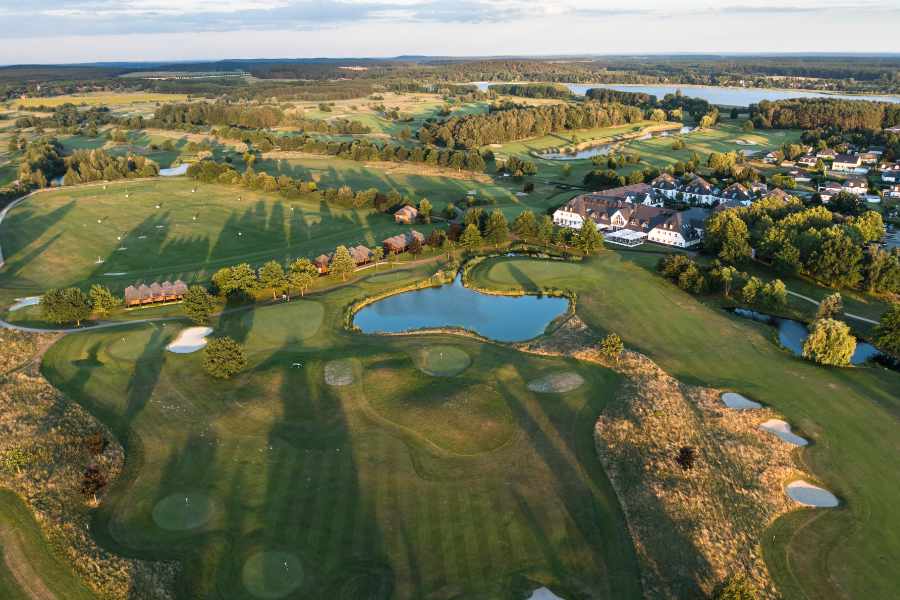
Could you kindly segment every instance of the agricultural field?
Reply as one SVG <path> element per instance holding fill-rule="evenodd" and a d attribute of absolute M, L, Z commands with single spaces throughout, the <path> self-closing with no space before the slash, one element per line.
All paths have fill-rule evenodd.
<path fill-rule="evenodd" d="M 187 100 L 187 96 L 183 94 L 153 93 L 147 92 L 133 92 L 115 93 L 101 92 L 99 93 L 77 94 L 48 97 L 35 97 L 18 99 L 10 101 L 10 105 L 16 108 L 21 107 L 26 110 L 31 107 L 44 106 L 54 107 L 69 103 L 78 106 L 106 106 L 112 109 L 139 104 L 174 102 L 181 102 Z"/>
<path fill-rule="evenodd" d="M 129 461 L 124 480 L 101 505 L 93 530 L 100 542 L 141 558 L 183 559 L 179 597 L 228 598 L 319 597 L 337 598 L 520 597 L 545 584 L 566 598 L 642 598 L 634 553 L 618 503 L 595 457 L 591 433 L 597 413 L 622 383 L 612 371 L 571 360 L 523 355 L 510 348 L 459 337 L 435 336 L 380 337 L 347 332 L 343 327 L 344 309 L 354 299 L 421 279 L 432 270 L 418 267 L 377 274 L 334 291 L 266 308 L 230 314 L 214 323 L 216 334 L 238 339 L 247 350 L 250 367 L 233 382 L 213 382 L 200 369 L 201 354 L 174 355 L 163 349 L 182 327 L 177 321 L 67 336 L 47 353 L 42 371 L 56 386 L 104 420 L 141 460 Z M 560 370 L 577 373 L 586 384 L 566 394 L 534 393 L 525 384 Z"/>

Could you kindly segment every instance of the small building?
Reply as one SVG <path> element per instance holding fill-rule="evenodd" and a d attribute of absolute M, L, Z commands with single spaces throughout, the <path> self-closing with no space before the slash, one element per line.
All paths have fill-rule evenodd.
<path fill-rule="evenodd" d="M 693 201 L 707 205 L 713 204 L 716 200 L 716 190 L 710 183 L 700 176 L 696 176 L 690 183 L 683 188 L 682 192 L 686 201 Z"/>
<path fill-rule="evenodd" d="M 649 235 L 641 231 L 636 231 L 629 229 L 623 229 L 608 233 L 604 236 L 604 240 L 610 243 L 628 247 L 634 247 L 642 245 Z"/>
<path fill-rule="evenodd" d="M 410 205 L 405 205 L 394 213 L 395 222 L 403 224 L 412 224 L 417 220 L 418 214 L 418 210 L 414 207 Z"/>
<path fill-rule="evenodd" d="M 373 254 L 371 250 L 367 247 L 362 245 L 359 245 L 350 249 L 350 253 L 356 265 L 359 266 L 367 263 L 372 260 Z"/>
<path fill-rule="evenodd" d="M 406 251 L 414 239 L 418 241 L 421 245 L 425 240 L 424 235 L 415 230 L 411 230 L 410 232 L 393 236 L 383 240 L 382 244 L 386 253 L 398 254 Z"/>
<path fill-rule="evenodd" d="M 650 185 L 654 192 L 670 199 L 674 199 L 679 191 L 679 182 L 671 175 L 667 173 L 662 173 L 652 181 Z"/>
<path fill-rule="evenodd" d="M 833 161 L 836 157 L 837 153 L 833 149 L 829 148 L 825 148 L 816 152 L 816 157 L 817 159 Z"/>
<path fill-rule="evenodd" d="M 126 287 L 124 291 L 124 300 L 126 307 L 138 305 L 141 303 L 141 296 L 139 291 L 137 287 L 131 285 Z"/>
<path fill-rule="evenodd" d="M 730 185 L 722 191 L 719 197 L 722 201 L 735 201 L 741 203 L 742 205 L 749 206 L 753 200 L 753 196 L 745 186 L 737 182 Z"/>
<path fill-rule="evenodd" d="M 900 182 L 900 162 L 896 162 L 892 163 L 883 163 L 878 167 L 881 174 L 881 181 L 889 183 Z"/>
<path fill-rule="evenodd" d="M 802 167 L 811 169 L 815 167 L 819 158 L 815 155 L 805 155 L 796 160 L 796 164 Z"/>
<path fill-rule="evenodd" d="M 313 260 L 313 263 L 320 275 L 328 272 L 328 268 L 330 264 L 331 260 L 331 255 L 322 254 L 317 257 Z"/>
<path fill-rule="evenodd" d="M 817 190 L 823 202 L 828 202 L 843 190 L 843 186 L 839 183 L 831 181 L 828 181 L 818 186 Z"/>
<path fill-rule="evenodd" d="M 154 282 L 149 285 L 141 284 L 137 286 L 131 285 L 125 288 L 124 293 L 124 302 L 126 307 L 157 303 L 178 301 L 182 300 L 187 293 L 188 289 L 187 285 L 181 280 L 178 280 L 173 283 L 168 280 L 162 283 Z"/>
<path fill-rule="evenodd" d="M 889 198 L 896 199 L 900 199 L 900 184 L 894 184 L 887 189 L 883 191 L 883 195 L 885 199 Z"/>
<path fill-rule="evenodd" d="M 864 177 L 850 176 L 843 183 L 842 190 L 859 196 L 866 195 L 868 188 L 868 180 Z"/>

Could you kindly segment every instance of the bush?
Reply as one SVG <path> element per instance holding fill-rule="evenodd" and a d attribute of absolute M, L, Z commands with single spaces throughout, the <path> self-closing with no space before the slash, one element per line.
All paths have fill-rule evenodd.
<path fill-rule="evenodd" d="M 612 360 L 618 361 L 624 349 L 624 345 L 622 339 L 615 333 L 609 333 L 601 342 L 600 347 L 600 351 L 603 356 Z"/>
<path fill-rule="evenodd" d="M 757 595 L 756 591 L 746 578 L 742 576 L 733 576 L 713 595 L 713 600 L 757 600 Z"/>
<path fill-rule="evenodd" d="M 183 300 L 183 309 L 186 315 L 196 324 L 206 324 L 215 306 L 215 300 L 202 286 L 194 285 L 189 288 Z"/>
<path fill-rule="evenodd" d="M 856 338 L 850 334 L 850 328 L 844 323 L 830 318 L 815 320 L 809 336 L 804 343 L 802 351 L 803 357 L 823 365 L 844 366 L 849 364 L 856 347 Z"/>
<path fill-rule="evenodd" d="M 216 378 L 229 379 L 246 367 L 247 360 L 243 349 L 236 341 L 228 337 L 211 339 L 205 348 L 203 362 L 203 367 L 207 373 Z"/>

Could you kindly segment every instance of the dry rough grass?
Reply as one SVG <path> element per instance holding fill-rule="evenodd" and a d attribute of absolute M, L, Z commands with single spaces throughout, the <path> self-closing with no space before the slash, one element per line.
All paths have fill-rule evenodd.
<path fill-rule="evenodd" d="M 647 357 L 634 352 L 625 352 L 617 364 L 610 364 L 594 347 L 597 337 L 575 316 L 550 336 L 521 346 L 521 350 L 545 354 L 562 354 L 610 366 L 627 378 L 619 398 L 604 409 L 595 426 L 595 444 L 600 458 L 622 504 L 641 564 L 644 589 L 648 598 L 675 599 L 709 594 L 728 577 L 742 572 L 752 581 L 762 598 L 779 598 L 768 574 L 759 541 L 768 525 L 779 516 L 796 508 L 783 491 L 783 483 L 803 474 L 794 466 L 792 447 L 757 429 L 760 422 L 778 415 L 772 410 L 737 411 L 726 408 L 719 399 L 721 391 L 684 385 L 664 372 Z M 691 446 L 697 455 L 693 468 L 684 471 L 675 460 L 681 447 Z"/>
<path fill-rule="evenodd" d="M 83 476 L 87 467 L 96 467 L 110 482 L 120 475 L 124 462 L 124 451 L 108 430 L 78 405 L 70 402 L 37 372 L 33 362 L 27 369 L 11 373 L 0 379 L 0 486 L 17 492 L 33 512 L 45 536 L 60 558 L 66 557 L 80 577 L 104 600 L 122 600 L 133 598 L 164 600 L 172 598 L 177 563 L 151 562 L 123 558 L 112 554 L 97 545 L 89 532 L 89 515 L 94 499 L 81 494 Z M 22 354 L 21 362 L 29 362 L 49 336 L 37 336 L 26 342 L 20 336 L 30 336 L 4 330 L 0 332 L 0 343 L 8 344 L 15 340 L 21 349 L 27 346 L 33 349 L 31 354 Z M 98 432 L 109 443 L 98 453 L 89 449 L 88 440 Z"/>
<path fill-rule="evenodd" d="M 58 336 L 51 334 L 38 334 L 2 329 L 0 333 L 0 344 L 4 350 L 0 354 L 0 376 L 22 367 L 31 361 L 55 340 Z"/>

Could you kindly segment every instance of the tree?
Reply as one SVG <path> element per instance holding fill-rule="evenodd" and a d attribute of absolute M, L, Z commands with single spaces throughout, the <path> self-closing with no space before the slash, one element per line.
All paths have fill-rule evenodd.
<path fill-rule="evenodd" d="M 864 243 L 882 240 L 885 232 L 884 222 L 880 213 L 873 211 L 866 211 L 860 216 L 849 219 L 849 224 L 853 231 L 857 233 Z"/>
<path fill-rule="evenodd" d="M 108 315 L 111 310 L 121 304 L 121 300 L 112 294 L 107 287 L 99 284 L 95 284 L 91 286 L 89 293 L 91 304 L 94 312 L 102 316 Z"/>
<path fill-rule="evenodd" d="M 742 299 L 745 304 L 754 304 L 758 299 L 763 287 L 762 281 L 757 277 L 754 276 L 749 279 L 742 288 L 741 293 Z"/>
<path fill-rule="evenodd" d="M 432 209 L 433 208 L 430 202 L 427 198 L 423 198 L 419 203 L 418 210 L 419 217 L 423 223 L 431 223 Z"/>
<path fill-rule="evenodd" d="M 833 319 L 840 318 L 843 314 L 843 303 L 841 294 L 836 292 L 824 298 L 819 305 L 817 312 L 816 319 Z"/>
<path fill-rule="evenodd" d="M 757 600 L 758 596 L 751 583 L 743 575 L 737 575 L 732 577 L 713 595 L 713 600 Z"/>
<path fill-rule="evenodd" d="M 205 324 L 209 322 L 209 317 L 215 306 L 215 300 L 201 285 L 191 285 L 184 297 L 182 307 L 186 315 L 196 324 Z"/>
<path fill-rule="evenodd" d="M 587 219 L 579 231 L 576 238 L 575 245 L 585 254 L 592 254 L 598 250 L 602 245 L 602 237 L 591 219 Z"/>
<path fill-rule="evenodd" d="M 44 316 L 50 321 L 56 323 L 70 323 L 74 322 L 76 326 L 80 327 L 81 322 L 90 316 L 92 309 L 89 297 L 77 288 L 67 288 L 63 289 L 49 289 L 41 299 L 41 305 Z"/>
<path fill-rule="evenodd" d="M 809 335 L 803 345 L 802 352 L 803 357 L 823 365 L 844 366 L 849 364 L 856 347 L 856 338 L 851 335 L 849 327 L 841 321 L 827 318 L 815 320 Z"/>
<path fill-rule="evenodd" d="M 19 148 L 19 142 L 18 137 L 14 135 L 10 137 L 8 144 L 8 152 L 11 154 L 17 152 Z"/>
<path fill-rule="evenodd" d="M 775 279 L 768 283 L 763 287 L 762 294 L 765 304 L 771 307 L 784 307 L 787 303 L 787 289 L 784 283 L 779 279 Z"/>
<path fill-rule="evenodd" d="M 283 267 L 280 263 L 274 260 L 270 260 L 263 265 L 260 269 L 258 279 L 259 283 L 262 288 L 267 288 L 272 290 L 273 300 L 276 299 L 278 292 L 286 288 L 288 284 L 288 280 Z"/>
<path fill-rule="evenodd" d="M 376 246 L 372 251 L 372 259 L 375 264 L 375 267 L 377 271 L 377 266 L 379 262 L 383 259 L 384 255 L 384 250 L 382 246 Z"/>
<path fill-rule="evenodd" d="M 498 209 L 493 211 L 488 218 L 485 228 L 485 239 L 490 243 L 499 246 L 508 240 L 509 236 L 509 228 L 507 220 L 502 211 Z"/>
<path fill-rule="evenodd" d="M 221 294 L 230 295 L 241 293 L 250 293 L 256 288 L 257 280 L 255 271 L 246 262 L 232 267 L 227 267 L 220 269 L 213 275 L 212 280 L 217 289 Z"/>
<path fill-rule="evenodd" d="M 742 124 L 742 128 L 744 132 L 751 132 L 754 130 L 754 126 L 752 121 L 748 119 Z"/>
<path fill-rule="evenodd" d="M 725 296 L 730 298 L 731 286 L 738 271 L 735 267 L 725 266 L 719 269 L 719 276 L 722 283 Z"/>
<path fill-rule="evenodd" d="M 620 337 L 615 333 L 610 333 L 600 342 L 600 351 L 603 356 L 618 363 L 621 355 L 624 349 L 624 344 Z"/>
<path fill-rule="evenodd" d="M 888 310 L 883 314 L 875 331 L 875 344 L 881 349 L 891 354 L 896 357 L 900 357 L 900 303 L 892 303 Z"/>
<path fill-rule="evenodd" d="M 483 240 L 479 229 L 474 223 L 470 223 L 466 227 L 459 239 L 459 244 L 465 249 L 471 251 L 483 244 Z"/>
<path fill-rule="evenodd" d="M 740 263 L 751 257 L 750 235 L 746 224 L 735 211 L 727 210 L 715 214 L 708 219 L 704 242 L 705 247 L 708 251 L 717 255 L 722 261 L 730 263 Z"/>
<path fill-rule="evenodd" d="M 696 458 L 696 451 L 691 446 L 684 446 L 679 449 L 679 452 L 675 460 L 678 465 L 684 470 L 689 470 L 693 468 Z"/>
<path fill-rule="evenodd" d="M 544 215 L 539 222 L 535 240 L 540 244 L 546 246 L 551 242 L 554 232 L 554 226 L 552 218 L 548 215 Z"/>
<path fill-rule="evenodd" d="M 210 375 L 217 378 L 228 379 L 235 375 L 246 367 L 247 361 L 244 350 L 239 343 L 229 337 L 211 338 L 205 347 L 203 361 L 203 368 Z"/>
<path fill-rule="evenodd" d="M 289 287 L 295 288 L 300 291 L 301 296 L 305 295 L 305 290 L 309 288 L 318 276 L 318 268 L 308 259 L 303 257 L 295 260 L 290 266 L 289 283 Z"/>
<path fill-rule="evenodd" d="M 341 245 L 336 248 L 331 265 L 331 271 L 336 276 L 340 276 L 343 282 L 345 281 L 348 274 L 352 273 L 355 267 L 355 263 L 348 249 L 345 246 Z"/>
<path fill-rule="evenodd" d="M 514 220 L 512 228 L 516 235 L 523 239 L 529 239 L 535 236 L 537 228 L 537 223 L 535 215 L 531 210 L 525 209 Z"/>

